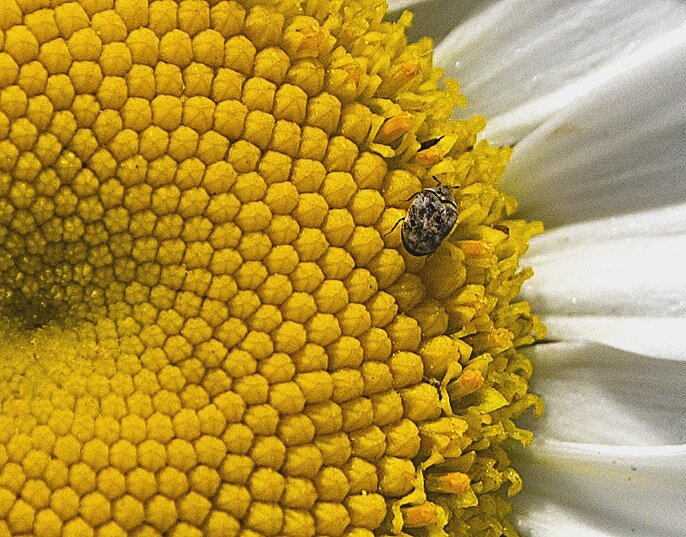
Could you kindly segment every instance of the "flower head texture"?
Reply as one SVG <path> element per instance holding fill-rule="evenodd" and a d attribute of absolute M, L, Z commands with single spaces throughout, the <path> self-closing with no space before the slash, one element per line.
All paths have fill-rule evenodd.
<path fill-rule="evenodd" d="M 512 218 L 517 202 L 497 188 L 512 150 L 476 140 L 485 123 L 480 116 L 451 121 L 454 108 L 466 104 L 455 82 L 441 79 L 428 38 L 407 44 L 408 13 L 386 20 L 384 2 L 140 0 L 57 2 L 0 0 L 0 535 L 71 536 L 211 536 L 416 534 L 421 535 L 514 535 L 507 499 L 523 486 L 505 448 L 509 439 L 528 445 L 532 435 L 512 421 L 527 410 L 540 414 L 542 401 L 528 392 L 531 362 L 516 349 L 544 336 L 544 328 L 517 294 L 532 271 L 519 269 L 519 258 L 542 225 Z M 425 257 L 404 249 L 399 226 L 413 198 L 437 181 L 445 187 L 457 225 L 440 230 L 445 239 Z"/>
<path fill-rule="evenodd" d="M 524 263 L 532 266 L 535 274 L 523 287 L 523 295 L 547 325 L 547 339 L 530 349 L 535 372 L 530 387 L 546 400 L 546 414 L 531 427 L 535 434 L 532 447 L 512 455 L 526 486 L 514 501 L 518 530 L 533 537 L 680 537 L 685 535 L 686 473 L 686 343 L 686 283 L 684 277 L 686 209 L 686 6 L 680 1 L 524 1 L 453 2 L 432 0 L 424 2 L 394 2 L 415 11 L 415 35 L 429 33 L 436 41 L 435 61 L 460 81 L 469 101 L 467 113 L 478 110 L 489 118 L 485 136 L 498 143 L 515 144 L 513 157 L 502 182 L 503 189 L 518 196 L 520 215 L 544 220 L 546 231 L 533 239 Z"/>

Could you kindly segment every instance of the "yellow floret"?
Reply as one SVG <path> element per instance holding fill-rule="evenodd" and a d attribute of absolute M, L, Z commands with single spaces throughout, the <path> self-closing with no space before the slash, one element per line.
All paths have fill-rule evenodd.
<path fill-rule="evenodd" d="M 531 406 L 539 414 L 542 402 L 526 392 L 532 366 L 515 348 L 542 337 L 544 328 L 515 295 L 531 271 L 518 271 L 517 260 L 541 225 L 510 219 L 517 204 L 496 188 L 511 150 L 475 141 L 483 119 L 449 120 L 453 108 L 466 102 L 449 80 L 440 91 L 428 40 L 407 44 L 408 12 L 392 23 L 383 20 L 385 5 L 378 0 L 253 2 L 182 0 L 82 0 L 53 3 L 0 0 L 0 381 L 0 533 L 45 536 L 389 535 L 409 529 L 418 535 L 514 535 L 497 488 L 510 482 L 509 495 L 522 487 L 501 446 L 508 436 L 527 444 L 531 437 L 511 420 Z M 397 226 L 414 194 L 435 184 L 457 185 L 458 225 L 433 256 L 415 257 L 404 250 Z M 439 137 L 441 142 L 420 152 L 420 142 Z"/>

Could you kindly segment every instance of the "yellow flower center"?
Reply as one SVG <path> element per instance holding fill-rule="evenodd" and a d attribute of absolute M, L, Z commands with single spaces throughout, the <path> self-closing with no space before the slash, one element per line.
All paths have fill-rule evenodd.
<path fill-rule="evenodd" d="M 509 437 L 527 443 L 531 437 L 511 420 L 541 400 L 526 392 L 531 363 L 515 349 L 541 336 L 543 328 L 516 295 L 531 271 L 518 269 L 518 258 L 541 225 L 510 219 L 517 204 L 496 188 L 511 151 L 475 141 L 484 120 L 450 121 L 454 106 L 465 104 L 455 82 L 443 81 L 431 62 L 431 42 L 405 43 L 409 12 L 394 23 L 384 21 L 385 5 L 378 0 L 326 1 L 81 0 L 77 2 L 0 1 L 0 534 L 48 536 L 272 536 L 411 534 L 489 535 L 514 532 L 498 489 L 507 482 L 514 495 L 522 485 L 502 446 Z M 398 221 L 405 216 L 412 196 L 436 182 L 457 188 L 458 220 L 453 232 L 431 256 L 415 257 L 403 249 Z"/>

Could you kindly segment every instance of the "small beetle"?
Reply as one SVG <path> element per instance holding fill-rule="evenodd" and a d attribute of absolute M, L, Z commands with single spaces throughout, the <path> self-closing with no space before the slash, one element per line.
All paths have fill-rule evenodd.
<path fill-rule="evenodd" d="M 412 202 L 405 217 L 396 222 L 391 231 L 402 221 L 401 236 L 403 245 L 408 253 L 415 256 L 425 256 L 433 253 L 450 233 L 454 227 L 458 214 L 458 208 L 452 191 L 452 187 L 443 184 L 435 177 L 438 187 L 424 189 L 412 196 Z"/>

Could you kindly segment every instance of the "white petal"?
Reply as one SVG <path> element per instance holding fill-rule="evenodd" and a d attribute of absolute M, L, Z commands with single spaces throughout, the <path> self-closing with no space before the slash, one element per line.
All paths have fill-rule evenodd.
<path fill-rule="evenodd" d="M 444 39 L 462 22 L 474 16 L 491 4 L 495 4 L 499 0 L 391 0 L 389 2 L 390 18 L 394 20 L 403 10 L 408 9 L 413 12 L 414 16 L 413 22 L 407 33 L 411 42 L 425 36 L 431 37 L 436 45 Z"/>
<path fill-rule="evenodd" d="M 686 272 L 682 264 L 683 256 L 678 252 L 686 252 L 686 233 L 682 234 L 652 237 L 638 237 L 592 242 L 580 242 L 562 246 L 554 252 L 528 256 L 526 261 L 536 268 L 536 276 L 526 284 L 526 297 L 532 302 L 535 311 L 558 314 L 582 315 L 686 317 Z"/>
<path fill-rule="evenodd" d="M 606 220 L 559 228 L 532 241 L 531 249 L 524 262 L 534 267 L 535 276 L 524 285 L 522 293 L 547 325 L 549 340 L 588 340 L 655 357 L 686 360 L 686 273 L 683 267 L 686 256 L 686 211 L 681 207 L 677 209 L 654 211 L 638 216 L 618 219 L 619 223 Z M 661 229 L 665 235 L 655 234 Z M 641 221 L 646 227 L 641 230 Z"/>
<path fill-rule="evenodd" d="M 646 210 L 635 213 L 614 216 L 571 224 L 547 230 L 544 234 L 535 237 L 531 242 L 531 252 L 537 256 L 553 253 L 561 247 L 635 237 L 650 237 L 663 235 L 686 234 L 686 203 L 682 203 L 659 208 Z"/>
<path fill-rule="evenodd" d="M 544 490 L 541 496 L 525 488 L 524 492 L 519 495 L 513 502 L 516 506 L 515 517 L 520 534 L 527 537 L 626 537 L 630 531 L 635 530 L 630 535 L 634 537 L 653 537 L 653 535 L 636 535 L 635 528 L 627 528 L 625 524 L 620 525 L 615 521 L 617 531 L 591 527 L 594 521 L 588 520 L 589 516 L 571 505 L 559 505 Z M 601 521 L 600 526 L 606 526 L 606 522 Z M 554 486 L 559 486 L 556 482 Z"/>
<path fill-rule="evenodd" d="M 437 48 L 435 57 L 438 64 L 446 68 L 446 74 L 458 78 L 470 102 L 467 112 L 485 115 L 490 120 L 485 136 L 498 143 L 514 143 L 556 112 L 618 74 L 628 71 L 661 49 L 686 38 L 686 4 L 676 0 L 649 2 L 638 0 L 593 0 L 580 4 L 576 1 L 544 0 L 529 2 L 522 0 L 503 0 L 493 3 L 458 26 Z M 435 10 L 436 25 L 444 25 L 452 13 Z"/>
<path fill-rule="evenodd" d="M 686 444 L 686 362 L 657 359 L 627 352 L 588 342 L 564 342 L 536 345 L 528 350 L 534 364 L 534 375 L 530 384 L 531 391 L 542 395 L 546 402 L 546 411 L 541 419 L 534 423 L 538 441 L 546 445 L 567 443 L 594 444 L 609 446 L 650 447 Z"/>
<path fill-rule="evenodd" d="M 620 349 L 624 349 L 654 357 L 686 361 L 686 344 L 683 337 L 686 332 L 686 320 L 673 318 L 665 319 L 644 316 L 636 317 L 614 317 L 590 316 L 570 317 L 552 315 L 543 317 L 543 321 L 547 326 L 552 340 L 584 339 L 603 343 Z"/>
<path fill-rule="evenodd" d="M 523 535 L 535 537 L 626 537 L 682 536 L 686 534 L 686 520 L 682 514 L 686 499 L 686 430 L 683 417 L 686 409 L 686 363 L 648 358 L 594 344 L 566 342 L 562 343 L 538 345 L 531 349 L 535 367 L 532 390 L 543 395 L 546 401 L 546 412 L 540 422 L 534 424 L 535 440 L 531 448 L 517 450 L 513 458 L 526 483 L 523 493 L 515 499 L 517 519 Z"/>
<path fill-rule="evenodd" d="M 683 515 L 683 507 L 686 503 L 686 446 L 667 446 L 656 448 L 614 448 L 598 444 L 575 444 L 555 443 L 540 445 L 535 444 L 517 461 L 525 484 L 524 490 L 515 500 L 515 510 L 522 533 L 534 537 L 681 537 L 686 534 L 686 519 Z"/>
<path fill-rule="evenodd" d="M 650 62 L 637 66 L 628 73 L 618 76 L 570 106 L 538 129 L 519 144 L 502 185 L 518 197 L 522 214 L 542 219 L 549 226 L 553 226 L 683 203 L 686 199 L 686 83 L 683 74 L 686 70 L 686 41 L 663 51 Z M 686 28 L 682 36 L 686 40 Z"/>
<path fill-rule="evenodd" d="M 394 11 L 403 9 L 414 8 L 421 4 L 426 2 L 428 0 L 388 0 L 388 7 L 389 11 Z"/>

